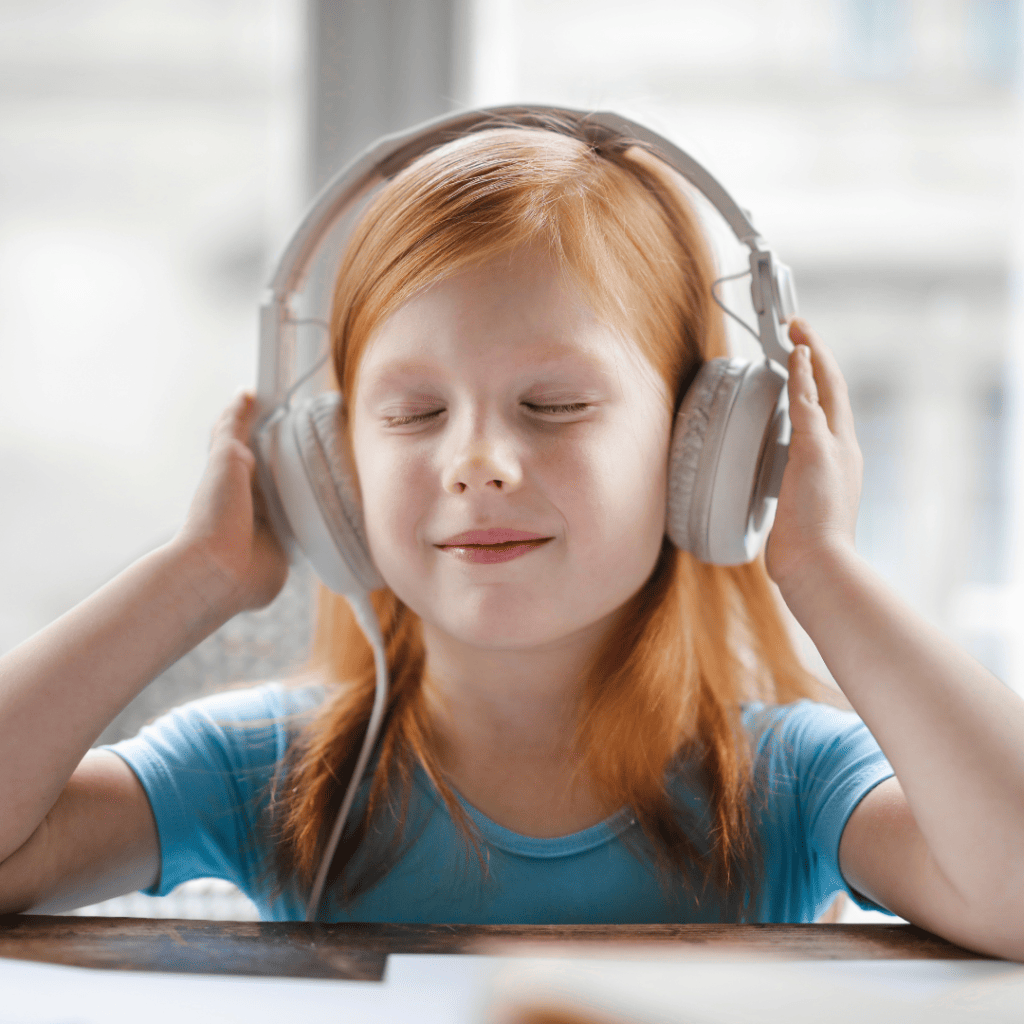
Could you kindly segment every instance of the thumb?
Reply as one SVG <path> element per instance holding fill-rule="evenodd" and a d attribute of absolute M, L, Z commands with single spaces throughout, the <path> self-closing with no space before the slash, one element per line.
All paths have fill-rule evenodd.
<path fill-rule="evenodd" d="M 211 451 L 219 438 L 239 441 L 248 447 L 250 433 L 257 414 L 257 404 L 253 393 L 243 388 L 236 395 L 230 404 L 224 409 L 211 431 L 209 447 Z"/>

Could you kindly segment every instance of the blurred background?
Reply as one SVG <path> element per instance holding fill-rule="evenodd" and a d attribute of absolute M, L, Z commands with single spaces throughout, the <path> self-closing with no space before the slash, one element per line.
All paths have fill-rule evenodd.
<path fill-rule="evenodd" d="M 849 385 L 866 470 L 856 539 L 859 551 L 909 603 L 1018 692 L 1024 694 L 1021 407 L 1023 375 L 1021 0 L 632 0 L 235 0 L 0 0 L 0 652 L 18 644 L 176 532 L 204 468 L 210 428 L 239 387 L 255 385 L 257 309 L 265 282 L 308 201 L 343 163 L 378 136 L 466 106 L 529 102 L 618 111 L 673 139 L 719 178 L 794 273 L 802 312 L 836 354 Z M 301 659 L 308 645 L 310 574 L 302 564 L 272 607 L 232 622 L 148 690 L 100 739 L 129 735 L 155 713 L 225 682 L 272 677 Z M 164 900 L 132 895 L 80 913 L 256 918 L 251 904 L 224 881 L 194 882 Z M 710 215 L 722 275 L 746 269 L 745 252 Z M 748 278 L 724 286 L 729 306 L 751 322 Z M 810 668 L 830 679 L 814 648 L 793 623 Z M 324 268 L 311 277 L 309 308 L 323 307 Z M 842 920 L 894 920 L 845 907 Z M 752 356 L 751 340 L 735 329 L 736 351 Z"/>

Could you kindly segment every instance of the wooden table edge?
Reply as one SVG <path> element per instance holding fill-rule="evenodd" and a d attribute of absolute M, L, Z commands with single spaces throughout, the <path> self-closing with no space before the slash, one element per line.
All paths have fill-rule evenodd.
<path fill-rule="evenodd" d="M 0 916 L 0 957 L 105 969 L 366 980 L 381 980 L 389 954 L 468 954 L 502 956 L 558 956 L 735 961 L 784 960 L 990 960 L 910 924 L 798 924 L 510 925 L 253 922 L 31 915 Z"/>

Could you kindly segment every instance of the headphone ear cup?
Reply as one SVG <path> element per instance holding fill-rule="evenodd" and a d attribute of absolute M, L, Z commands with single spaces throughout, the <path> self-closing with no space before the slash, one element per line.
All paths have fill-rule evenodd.
<path fill-rule="evenodd" d="M 706 563 L 724 565 L 746 564 L 755 559 L 772 525 L 789 437 L 787 379 L 766 361 L 756 363 L 737 358 L 718 358 L 704 362 L 677 412 L 669 454 L 666 531 L 674 544 Z"/>
<path fill-rule="evenodd" d="M 265 427 L 258 438 L 257 460 L 263 459 L 261 481 L 270 476 L 275 493 L 267 502 L 272 508 L 276 501 L 285 514 L 291 534 L 324 584 L 336 593 L 354 595 L 386 586 L 369 552 L 355 471 L 349 460 L 342 433 L 343 400 L 339 392 L 329 392 L 299 403 Z"/>

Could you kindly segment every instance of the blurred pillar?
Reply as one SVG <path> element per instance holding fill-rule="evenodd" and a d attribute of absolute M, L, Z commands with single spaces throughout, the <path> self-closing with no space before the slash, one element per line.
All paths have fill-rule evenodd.
<path fill-rule="evenodd" d="M 346 162 L 380 137 L 470 104 L 472 15 L 477 0 L 306 0 L 305 145 L 304 208 Z M 339 239 L 329 237 L 311 270 L 301 309 L 302 315 L 327 320 L 334 274 L 340 253 Z M 313 365 L 323 350 L 325 331 L 311 328 L 297 332 L 297 376 Z M 299 394 L 320 388 L 325 382 L 325 373 L 320 373 Z"/>
<path fill-rule="evenodd" d="M 307 0 L 307 76 L 308 198 L 312 198 L 341 165 L 376 138 L 466 105 L 470 78 L 468 38 L 471 0 Z"/>
<path fill-rule="evenodd" d="M 1013 211 L 1009 211 L 1017 228 L 1012 234 L 1010 286 L 1010 331 L 1004 413 L 1007 418 L 1008 449 L 1007 470 L 1009 477 L 1007 491 L 1009 504 L 1008 527 L 1008 548 L 1009 580 L 1000 623 L 1007 647 L 1007 683 L 1024 697 L 1024 70 L 1018 68 L 1015 93 L 1017 145 L 1014 149 L 1018 155 Z M 1024 54 L 1024 19 L 1019 19 L 1019 52 Z"/>

